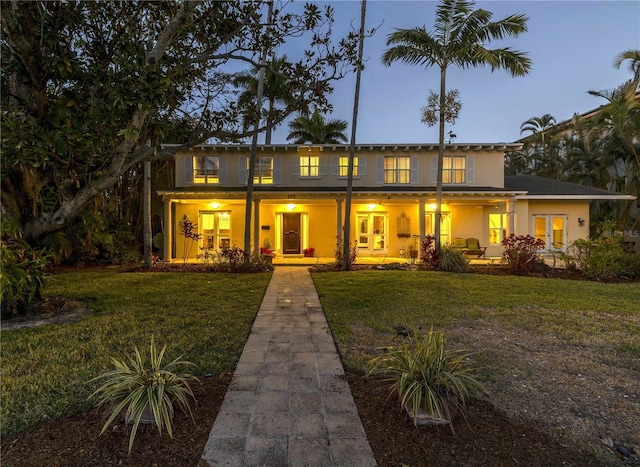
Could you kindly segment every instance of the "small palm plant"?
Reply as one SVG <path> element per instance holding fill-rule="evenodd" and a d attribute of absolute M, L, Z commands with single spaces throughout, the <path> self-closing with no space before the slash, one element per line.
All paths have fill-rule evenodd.
<path fill-rule="evenodd" d="M 374 358 L 368 362 L 369 375 L 382 375 L 385 381 L 393 382 L 390 387 L 392 392 L 397 392 L 402 405 L 411 416 L 414 424 L 418 425 L 422 414 L 426 414 L 428 420 L 423 424 L 448 424 L 454 433 L 452 421 L 453 415 L 458 412 L 463 414 L 470 390 L 477 389 L 484 391 L 483 387 L 471 374 L 471 370 L 463 365 L 469 355 L 463 352 L 448 350 L 445 346 L 445 339 L 442 333 L 432 329 L 422 340 L 414 328 L 408 341 L 398 348 L 393 348 L 384 354 Z"/>
<path fill-rule="evenodd" d="M 192 362 L 182 361 L 180 356 L 166 365 L 162 362 L 166 349 L 166 344 L 159 353 L 152 336 L 148 363 L 136 346 L 135 355 L 127 360 L 111 359 L 116 368 L 89 381 L 105 381 L 89 398 L 98 397 L 98 407 L 109 403 L 111 412 L 102 429 L 101 435 L 120 414 L 124 414 L 125 423 L 133 423 L 129 443 L 129 452 L 131 452 L 138 428 L 144 416 L 153 417 L 152 423 L 156 424 L 160 434 L 164 427 L 172 438 L 172 420 L 174 413 L 174 403 L 178 404 L 183 411 L 190 414 L 193 419 L 188 397 L 195 399 L 188 380 L 198 380 L 194 376 L 184 373 L 174 373 L 179 368 L 185 366 L 195 366 Z"/>

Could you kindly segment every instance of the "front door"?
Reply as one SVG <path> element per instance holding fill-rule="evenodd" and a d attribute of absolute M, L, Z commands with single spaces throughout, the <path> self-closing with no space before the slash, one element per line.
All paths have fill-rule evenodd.
<path fill-rule="evenodd" d="M 556 215 L 536 215 L 534 218 L 534 226 L 535 238 L 545 241 L 545 251 L 565 251 L 566 247 L 566 216 Z"/>
<path fill-rule="evenodd" d="M 301 254 L 300 215 L 299 213 L 283 213 L 283 254 Z"/>

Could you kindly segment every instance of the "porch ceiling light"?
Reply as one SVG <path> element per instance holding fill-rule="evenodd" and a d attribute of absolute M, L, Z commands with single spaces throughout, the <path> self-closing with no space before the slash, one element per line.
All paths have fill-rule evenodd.
<path fill-rule="evenodd" d="M 369 211 L 370 210 L 374 210 L 378 205 L 379 204 L 370 203 L 372 204 L 368 204 Z"/>
<path fill-rule="evenodd" d="M 210 203 L 210 207 L 214 209 L 218 209 L 220 207 L 219 203 L 213 202 L 214 203 Z"/>
<path fill-rule="evenodd" d="M 295 208 L 296 207 L 295 204 L 291 203 L 289 203 L 288 205 L 287 203 L 287 208 L 289 211 L 293 211 Z"/>
<path fill-rule="evenodd" d="M 432 203 L 428 205 L 428 209 L 432 211 L 435 211 L 436 207 L 436 204 L 434 203 Z"/>

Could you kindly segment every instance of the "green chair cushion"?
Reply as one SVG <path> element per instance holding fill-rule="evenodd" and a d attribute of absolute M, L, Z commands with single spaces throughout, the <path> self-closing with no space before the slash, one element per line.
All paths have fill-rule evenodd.
<path fill-rule="evenodd" d="M 462 238 L 454 238 L 453 243 L 454 241 L 454 247 L 457 248 L 466 248 L 466 240 Z"/>
<path fill-rule="evenodd" d="M 475 250 L 479 250 L 480 248 L 479 240 L 475 238 L 468 238 L 466 241 L 467 247 L 468 249 Z"/>

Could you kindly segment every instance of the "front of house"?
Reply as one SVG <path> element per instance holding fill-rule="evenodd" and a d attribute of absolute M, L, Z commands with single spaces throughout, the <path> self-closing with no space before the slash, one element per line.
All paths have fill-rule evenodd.
<path fill-rule="evenodd" d="M 441 242 L 446 244 L 458 239 L 477 238 L 486 250 L 486 257 L 501 256 L 501 240 L 510 233 L 531 235 L 544 240 L 547 251 L 563 251 L 574 240 L 587 237 L 589 232 L 589 201 L 596 199 L 628 199 L 626 195 L 533 177 L 504 177 L 504 153 L 522 148 L 521 144 L 446 144 L 443 171 L 443 202 L 441 224 Z M 300 257 L 312 250 L 315 257 L 334 257 L 337 243 L 343 238 L 349 145 L 300 146 L 288 145 L 258 145 L 252 204 L 251 244 L 254 251 L 268 244 L 278 257 Z M 434 232 L 438 145 L 399 145 L 365 144 L 356 146 L 350 224 L 352 241 L 357 241 L 358 258 L 406 258 L 412 248 L 419 248 L 419 239 Z M 164 201 L 164 242 L 164 259 L 194 259 L 202 254 L 233 246 L 243 247 L 248 167 L 251 145 L 202 145 L 175 151 L 176 178 L 174 190 L 159 191 Z M 192 220 L 201 236 L 197 248 L 187 249 L 178 224 L 185 216 Z"/>

